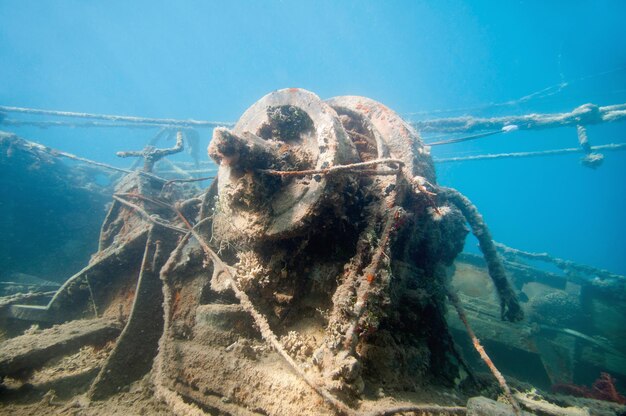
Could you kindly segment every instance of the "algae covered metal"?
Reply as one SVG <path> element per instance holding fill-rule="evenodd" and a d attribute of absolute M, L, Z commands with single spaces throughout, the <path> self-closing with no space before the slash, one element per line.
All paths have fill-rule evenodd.
<path fill-rule="evenodd" d="M 91 376 L 87 397 L 103 401 L 149 373 L 150 390 L 176 414 L 201 414 L 205 411 L 241 415 L 393 414 L 400 412 L 437 412 L 449 414 L 472 414 L 465 401 L 481 386 L 457 349 L 445 316 L 451 301 L 468 327 L 458 296 L 451 290 L 449 269 L 461 251 L 469 229 L 478 237 L 497 299 L 495 321 L 521 321 L 524 312 L 483 219 L 471 202 L 457 191 L 438 186 L 430 153 L 415 130 L 390 109 L 369 98 L 350 96 L 323 100 L 307 90 L 293 88 L 272 92 L 253 104 L 231 129 L 216 128 L 207 153 L 219 166 L 217 177 L 206 190 L 187 185 L 193 180 L 164 180 L 153 170 L 158 159 L 183 149 L 183 135 L 178 133 L 175 147 L 119 154 L 145 158 L 144 170 L 130 173 L 118 182 L 100 233 L 98 249 L 85 268 L 66 281 L 46 305 L 26 305 L 14 300 L 1 307 L 6 322 L 23 321 L 55 326 L 36 333 L 38 348 L 32 347 L 34 333 L 17 336 L 0 345 L 0 377 L 12 377 L 45 365 L 47 360 L 85 345 L 107 345 L 107 353 Z M 497 378 L 515 413 L 521 410 L 503 377 L 491 363 L 489 368 Z M 474 346 L 482 348 L 474 335 Z"/>
<path fill-rule="evenodd" d="M 183 241 L 164 269 L 166 326 L 157 361 L 156 382 L 163 397 L 181 407 L 185 399 L 225 411 L 235 405 L 272 414 L 352 413 L 358 408 L 371 410 L 381 406 L 371 392 L 408 390 L 427 385 L 453 386 L 470 373 L 455 350 L 444 316 L 446 296 L 445 269 L 462 249 L 467 230 L 462 212 L 439 194 L 429 153 L 414 130 L 387 107 L 363 97 L 340 97 L 324 102 L 312 93 L 294 88 L 271 93 L 248 109 L 232 130 L 216 129 L 208 153 L 220 166 L 215 194 L 206 194 L 204 216 L 198 219 L 194 235 L 199 241 Z M 213 272 L 206 273 L 204 258 L 212 260 Z M 324 399 L 326 408 L 320 407 L 318 395 Z"/>

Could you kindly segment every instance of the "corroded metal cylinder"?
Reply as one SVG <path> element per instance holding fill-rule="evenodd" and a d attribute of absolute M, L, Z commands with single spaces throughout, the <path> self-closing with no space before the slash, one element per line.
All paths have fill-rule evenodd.
<path fill-rule="evenodd" d="M 209 150 L 209 155 L 219 164 L 218 207 L 214 221 L 216 233 L 226 239 L 238 239 L 242 233 L 248 238 L 281 238 L 300 233 L 318 209 L 327 191 L 328 180 L 323 177 L 307 177 L 283 179 L 268 176 L 258 171 L 263 169 L 299 170 L 318 169 L 355 161 L 355 152 L 334 110 L 312 93 L 301 89 L 291 88 L 270 93 L 257 102 L 245 112 L 231 131 L 216 129 Z"/>

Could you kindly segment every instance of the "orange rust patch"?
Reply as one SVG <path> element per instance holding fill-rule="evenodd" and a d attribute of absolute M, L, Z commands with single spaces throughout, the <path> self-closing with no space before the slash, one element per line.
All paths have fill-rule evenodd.
<path fill-rule="evenodd" d="M 124 297 L 124 301 L 123 301 L 125 305 L 130 311 L 130 309 L 132 306 L 135 296 L 135 291 L 136 290 L 132 289 L 128 291 L 127 291 Z"/>
<path fill-rule="evenodd" d="M 174 299 L 172 307 L 172 314 L 175 315 L 178 311 L 179 306 L 182 298 L 181 291 L 179 290 L 178 289 L 174 295 Z"/>
<path fill-rule="evenodd" d="M 94 345 L 92 347 L 94 352 L 107 351 L 107 352 L 112 350 L 115 345 L 115 340 L 110 340 L 103 343 Z"/>
<path fill-rule="evenodd" d="M 373 283 L 373 282 L 375 279 L 375 275 L 372 273 L 368 273 L 366 277 L 367 280 L 369 284 Z"/>
<path fill-rule="evenodd" d="M 290 146 L 286 144 L 284 144 L 280 146 L 278 150 L 279 155 L 282 155 L 290 151 Z"/>

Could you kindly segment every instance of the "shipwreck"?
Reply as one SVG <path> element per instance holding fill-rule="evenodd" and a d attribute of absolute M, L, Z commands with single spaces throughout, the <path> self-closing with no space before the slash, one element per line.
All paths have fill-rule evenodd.
<path fill-rule="evenodd" d="M 216 127 L 207 154 L 219 168 L 209 187 L 194 187 L 194 179 L 164 179 L 153 169 L 159 160 L 185 148 L 184 134 L 178 133 L 174 147 L 120 153 L 122 157 L 140 157 L 144 168 L 121 173 L 97 240 L 98 246 L 87 265 L 57 289 L 38 295 L 4 297 L 0 309 L 6 340 L 0 346 L 0 378 L 24 378 L 54 357 L 74 353 L 89 344 L 104 350 L 98 365 L 80 375 L 88 400 L 105 400 L 143 377 L 156 397 L 178 414 L 286 415 L 431 413 L 436 414 L 480 414 L 486 406 L 521 414 L 520 396 L 513 393 L 471 329 L 461 301 L 452 284 L 452 267 L 470 231 L 477 237 L 497 300 L 497 325 L 512 325 L 524 318 L 524 310 L 496 246 L 478 210 L 458 191 L 438 185 L 432 158 L 416 131 L 389 108 L 368 98 L 348 96 L 323 101 L 311 92 L 294 88 L 272 92 L 251 106 L 232 128 Z M 507 405 L 470 398 L 490 383 L 476 377 L 457 347 L 446 317 L 449 308 L 455 310 L 502 392 Z M 48 149 L 31 145 L 14 136 L 1 137 L 15 148 L 44 154 Z M 23 333 L 34 322 L 42 328 Z"/>

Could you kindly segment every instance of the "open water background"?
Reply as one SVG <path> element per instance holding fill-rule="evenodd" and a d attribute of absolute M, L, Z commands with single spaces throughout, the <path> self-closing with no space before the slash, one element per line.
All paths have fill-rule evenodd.
<path fill-rule="evenodd" d="M 340 95 L 362 95 L 376 99 L 409 118 L 418 119 L 463 115 L 488 116 L 567 111 L 587 102 L 603 105 L 626 103 L 626 2 L 620 1 L 369 1 L 245 1 L 223 2 L 189 1 L 0 1 L 0 105 L 111 114 L 235 121 L 247 107 L 272 90 L 288 87 L 303 87 L 325 98 Z M 595 171 L 578 164 L 579 155 L 530 159 L 473 162 L 438 165 L 438 182 L 461 190 L 480 208 L 496 239 L 520 250 L 540 251 L 626 275 L 626 152 L 607 153 L 605 163 Z M 128 166 L 128 160 L 115 160 L 115 151 L 141 148 L 158 130 L 23 128 L 9 129 L 29 139 L 88 158 Z M 526 132 L 517 132 L 433 149 L 434 157 L 577 147 L 574 127 Z M 588 127 L 589 139 L 593 145 L 626 141 L 626 122 Z M 212 133 L 201 129 L 202 149 L 207 145 Z M 475 240 L 468 239 L 466 250 L 475 251 Z M 433 110 L 466 109 L 437 113 Z"/>

